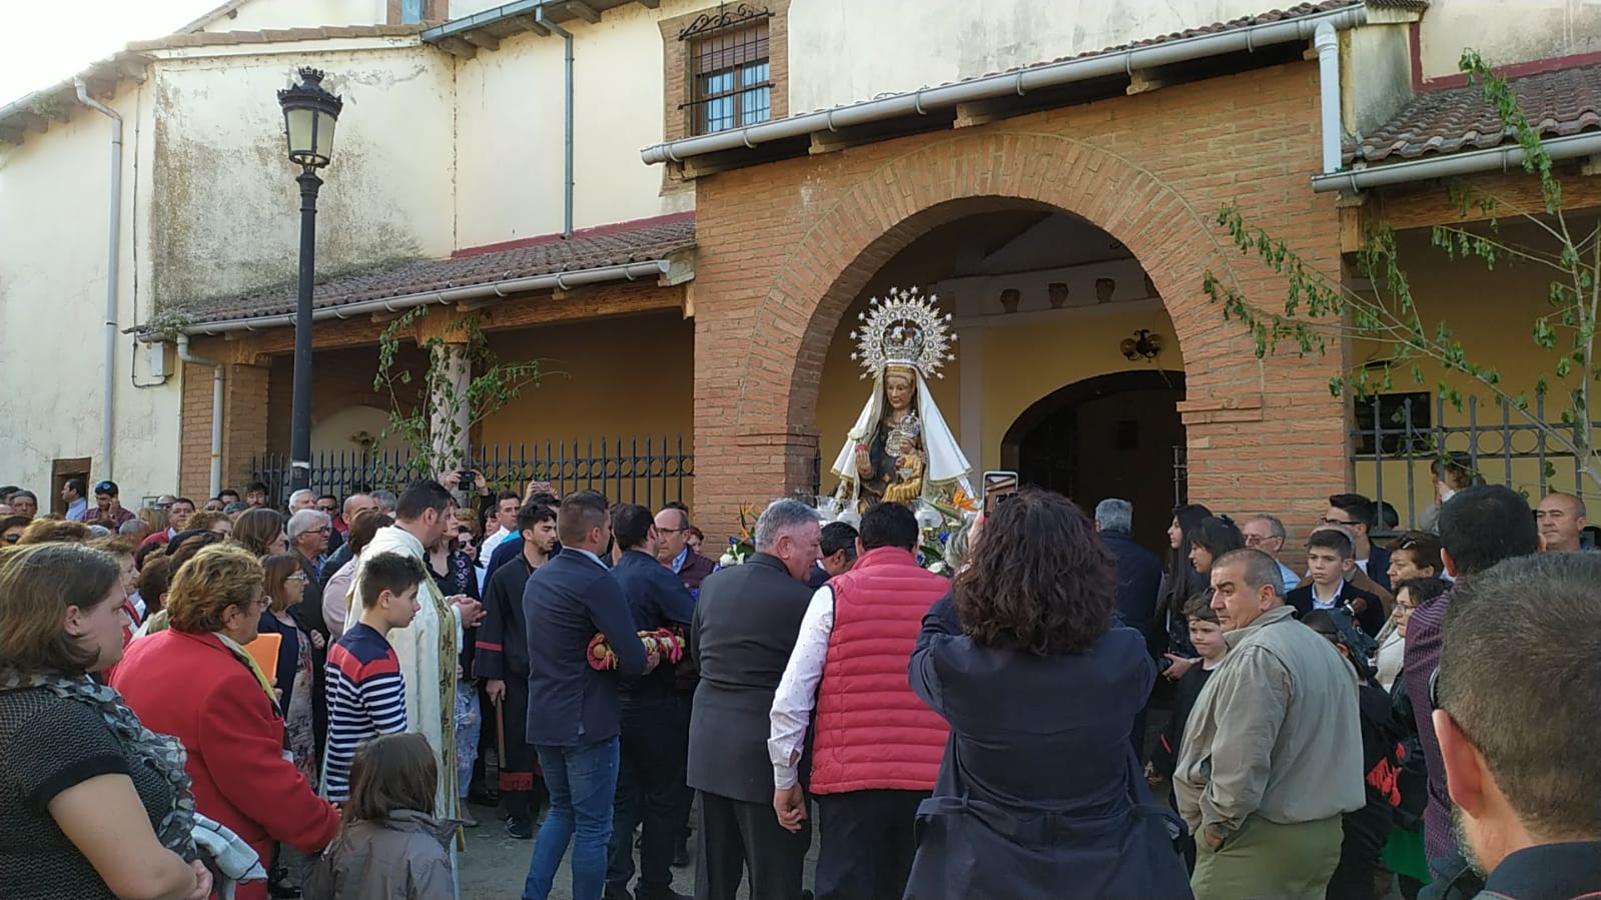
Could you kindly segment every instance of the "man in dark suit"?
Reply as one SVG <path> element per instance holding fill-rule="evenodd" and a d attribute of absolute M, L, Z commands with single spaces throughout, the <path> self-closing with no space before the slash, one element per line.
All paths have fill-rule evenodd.
<path fill-rule="evenodd" d="M 1156 625 L 1156 603 L 1163 575 L 1163 565 L 1155 555 L 1132 540 L 1132 505 L 1128 500 L 1108 497 L 1096 505 L 1094 512 L 1095 527 L 1103 543 L 1114 557 L 1117 577 L 1117 599 L 1116 614 L 1120 624 L 1137 630 L 1144 636 L 1148 652 L 1154 660 L 1162 658 L 1164 634 Z M 1144 759 L 1146 713 L 1143 709 L 1136 718 L 1130 736 L 1137 758 Z"/>
<path fill-rule="evenodd" d="M 1368 537 L 1377 520 L 1375 503 L 1362 495 L 1352 493 L 1330 495 L 1328 507 L 1321 524 L 1346 527 L 1350 531 L 1353 542 L 1355 566 L 1386 592 L 1393 592 L 1388 573 L 1390 554 L 1388 550 L 1372 543 Z"/>
<path fill-rule="evenodd" d="M 671 861 L 679 828 L 680 795 L 684 789 L 687 725 L 676 690 L 676 665 L 665 661 L 647 676 L 618 679 L 622 708 L 619 769 L 607 874 L 606 898 L 616 900 L 680 900 L 672 885 Z M 658 521 L 646 507 L 627 503 L 612 510 L 613 533 L 622 552 L 611 574 L 630 606 L 636 628 L 641 633 L 667 629 L 682 633 L 690 627 L 695 604 L 689 590 L 658 558 Z M 628 888 L 634 874 L 634 828 L 642 828 L 638 888 L 630 895 Z"/>
<path fill-rule="evenodd" d="M 654 521 L 659 537 L 657 551 L 659 562 L 678 576 L 686 588 L 693 594 L 697 592 L 705 578 L 715 570 L 716 562 L 695 551 L 689 544 L 691 523 L 687 509 L 683 504 L 675 501 L 662 508 L 655 517 Z"/>
<path fill-rule="evenodd" d="M 619 756 L 620 708 L 617 685 L 619 675 L 646 675 L 658 661 L 641 643 L 627 602 L 599 555 L 610 544 L 611 530 L 606 499 L 589 490 L 565 498 L 556 523 L 563 550 L 529 577 L 523 599 L 527 625 L 529 674 L 527 737 L 536 750 L 552 805 L 537 838 L 523 895 L 524 900 L 545 900 L 570 841 L 575 842 L 572 864 L 575 895 L 596 898 L 603 890 Z M 617 672 L 596 670 L 589 666 L 590 643 L 598 630 L 617 657 Z"/>
<path fill-rule="evenodd" d="M 1387 618 L 1379 596 L 1353 586 L 1345 577 L 1354 566 L 1352 540 L 1341 528 L 1325 527 L 1314 531 L 1307 542 L 1307 562 L 1311 574 L 1309 583 L 1287 593 L 1286 604 L 1295 608 L 1297 619 L 1314 609 L 1343 610 L 1348 607 L 1356 612 L 1355 621 L 1369 637 L 1375 637 Z"/>
<path fill-rule="evenodd" d="M 1145 637 L 1153 659 L 1160 658 L 1160 634 L 1155 626 L 1156 601 L 1163 573 L 1162 563 L 1155 555 L 1132 540 L 1132 506 L 1126 499 L 1108 498 L 1097 504 L 1094 511 L 1095 525 L 1101 539 L 1115 559 L 1118 584 L 1116 613 L 1121 624 L 1140 631 Z"/>
<path fill-rule="evenodd" d="M 501 732 L 498 787 L 506 817 L 506 832 L 515 839 L 532 839 L 543 787 L 535 778 L 535 750 L 527 742 L 528 677 L 529 673 L 526 618 L 523 601 L 527 583 L 534 572 L 549 562 L 556 548 L 556 510 L 537 502 L 529 502 L 518 511 L 518 541 L 522 549 L 515 562 L 501 567 L 488 582 L 484 600 L 485 616 L 476 635 L 475 676 L 485 679 L 486 696 L 495 707 L 496 726 Z"/>
<path fill-rule="evenodd" d="M 779 500 L 768 506 L 754 529 L 756 553 L 745 564 L 716 572 L 704 581 L 695 611 L 689 649 L 702 674 L 694 704 L 689 743 L 688 783 L 701 797 L 696 866 L 696 900 L 734 900 L 747 865 L 752 878 L 751 895 L 766 900 L 799 900 L 804 860 L 810 841 L 809 822 L 794 833 L 780 826 L 773 808 L 773 770 L 768 751 L 771 706 L 812 594 L 804 581 L 820 556 L 820 523 L 814 510 L 797 500 Z"/>

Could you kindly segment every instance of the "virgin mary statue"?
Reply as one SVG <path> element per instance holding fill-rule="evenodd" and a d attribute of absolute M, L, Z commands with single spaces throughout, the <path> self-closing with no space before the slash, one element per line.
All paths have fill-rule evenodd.
<path fill-rule="evenodd" d="M 940 314 L 933 296 L 920 296 L 916 287 L 906 290 L 891 289 L 886 299 L 874 299 L 850 336 L 859 346 L 852 355 L 864 368 L 863 378 L 873 379 L 872 391 L 831 468 L 840 481 L 835 497 L 843 509 L 860 508 L 880 500 L 913 505 L 943 501 L 957 485 L 971 496 L 967 475 L 972 469 L 946 424 L 927 386 L 928 379 L 940 376 L 940 367 L 955 356 L 950 351 L 949 314 Z"/>

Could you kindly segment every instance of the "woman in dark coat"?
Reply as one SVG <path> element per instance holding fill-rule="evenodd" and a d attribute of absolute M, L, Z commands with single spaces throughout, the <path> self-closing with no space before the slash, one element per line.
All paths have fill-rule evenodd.
<path fill-rule="evenodd" d="M 1129 742 L 1130 729 L 1148 696 L 1156 674 L 1140 631 L 1114 625 L 1116 579 L 1113 560 L 1081 511 L 1061 495 L 1028 489 L 999 505 L 986 522 L 971 566 L 956 577 L 952 593 L 931 608 L 910 663 L 911 687 L 950 723 L 951 733 L 933 795 L 918 808 L 918 848 L 906 898 L 1030 897 L 1191 897 L 1186 872 L 1171 840 L 1183 827 L 1167 808 L 1152 801 Z"/>

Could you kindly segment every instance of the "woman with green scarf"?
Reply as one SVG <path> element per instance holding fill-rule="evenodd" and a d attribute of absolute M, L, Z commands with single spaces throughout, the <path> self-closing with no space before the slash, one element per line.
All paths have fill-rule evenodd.
<path fill-rule="evenodd" d="M 94 900 L 128 896 L 196 900 L 210 896 L 213 879 L 198 857 L 194 842 L 195 808 L 182 745 L 145 727 L 117 693 L 90 677 L 121 659 L 124 594 L 117 561 L 105 553 L 75 544 L 47 543 L 0 551 L 0 896 L 17 900 Z"/>

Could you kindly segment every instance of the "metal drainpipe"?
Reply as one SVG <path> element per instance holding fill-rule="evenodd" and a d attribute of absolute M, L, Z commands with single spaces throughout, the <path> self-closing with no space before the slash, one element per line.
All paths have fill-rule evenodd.
<path fill-rule="evenodd" d="M 79 102 L 109 118 L 112 123 L 111 164 L 104 334 L 104 365 L 101 438 L 103 477 L 110 480 L 114 473 L 114 419 L 115 355 L 118 330 L 117 307 L 120 272 L 120 220 L 122 175 L 123 119 L 117 112 L 89 96 L 86 84 L 81 77 L 73 79 Z"/>
<path fill-rule="evenodd" d="M 1336 30 L 1330 22 L 1324 21 L 1319 23 L 1314 32 L 1314 44 L 1319 61 L 1320 87 L 1320 105 L 1323 173 L 1339 171 L 1341 164 L 1341 145 L 1342 131 L 1339 50 L 1339 38 Z"/>
<path fill-rule="evenodd" d="M 176 338 L 178 357 L 184 363 L 211 367 L 213 371 L 213 385 L 209 485 L 209 496 L 215 497 L 220 493 L 222 485 L 221 468 L 221 455 L 223 424 L 223 408 L 225 371 L 220 361 L 190 354 L 190 335 L 181 333 Z"/>
<path fill-rule="evenodd" d="M 542 5 L 535 8 L 535 19 L 542 26 L 563 39 L 565 47 L 564 73 L 565 79 L 564 115 L 564 236 L 569 238 L 573 235 L 574 207 L 574 68 L 573 35 L 559 25 L 545 18 Z"/>

